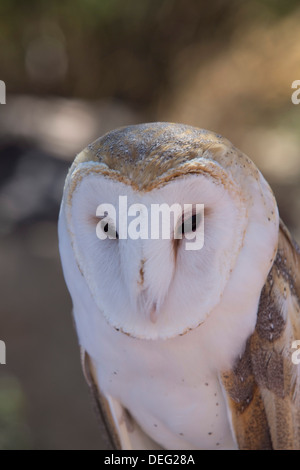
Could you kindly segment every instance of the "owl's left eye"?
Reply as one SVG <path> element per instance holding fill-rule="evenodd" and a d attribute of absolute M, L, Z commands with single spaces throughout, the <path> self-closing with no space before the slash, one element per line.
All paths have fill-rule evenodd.
<path fill-rule="evenodd" d="M 183 215 L 182 218 L 182 222 L 177 231 L 179 235 L 180 234 L 183 234 L 193 232 L 195 232 L 199 226 L 201 221 L 201 215 L 200 213 L 196 213 L 194 214 L 193 214 L 189 217 L 185 219 Z"/>

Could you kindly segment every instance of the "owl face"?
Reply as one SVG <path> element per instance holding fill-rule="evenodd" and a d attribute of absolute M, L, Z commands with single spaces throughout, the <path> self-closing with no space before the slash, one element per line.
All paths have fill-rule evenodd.
<path fill-rule="evenodd" d="M 243 290 L 237 285 L 235 295 L 243 295 L 245 281 L 252 285 L 255 269 L 257 286 L 262 283 L 273 258 L 278 218 L 275 202 L 267 184 L 249 159 L 242 155 L 238 156 L 225 140 L 213 135 L 208 140 L 205 132 L 179 125 L 174 138 L 174 125 L 157 125 L 151 124 L 114 131 L 90 146 L 78 156 L 69 173 L 65 189 L 60 218 L 60 236 L 69 238 L 77 265 L 99 310 L 112 327 L 135 338 L 152 339 L 163 339 L 181 335 L 203 324 L 216 308 L 226 290 L 231 289 L 243 266 L 248 265 L 248 276 L 243 271 Z M 120 196 L 127 199 L 127 208 L 137 207 L 148 222 L 148 237 L 118 237 L 124 208 L 120 207 Z M 171 208 L 175 203 L 176 209 L 170 218 L 167 237 L 151 238 L 151 216 L 153 208 L 164 204 Z M 193 207 L 204 204 L 204 211 L 195 224 L 184 226 L 183 221 L 187 218 L 193 219 L 196 213 L 185 214 L 183 210 L 185 203 Z M 187 249 L 190 232 L 202 231 L 204 238 L 203 248 L 196 250 Z M 97 209 L 103 203 L 115 209 L 115 217 L 107 211 L 104 224 L 97 216 Z M 127 214 L 128 226 L 138 214 L 131 211 Z M 117 235 L 100 238 L 97 230 Z M 239 165 L 232 166 L 230 162 L 234 157 Z M 176 237 L 179 230 L 183 239 Z"/>

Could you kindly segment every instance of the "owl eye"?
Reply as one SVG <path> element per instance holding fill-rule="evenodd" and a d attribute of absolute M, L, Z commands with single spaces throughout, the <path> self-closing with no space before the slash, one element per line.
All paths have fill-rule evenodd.
<path fill-rule="evenodd" d="M 184 216 L 182 216 L 182 222 L 178 230 L 179 233 L 182 234 L 193 232 L 195 232 L 199 226 L 201 221 L 201 215 L 200 213 L 196 214 L 196 213 L 191 216 L 185 219 L 184 220 Z"/>
<path fill-rule="evenodd" d="M 107 235 L 109 239 L 119 239 L 118 233 L 115 228 L 112 222 L 108 220 L 106 215 L 104 219 L 100 221 L 100 225 L 103 232 Z"/>

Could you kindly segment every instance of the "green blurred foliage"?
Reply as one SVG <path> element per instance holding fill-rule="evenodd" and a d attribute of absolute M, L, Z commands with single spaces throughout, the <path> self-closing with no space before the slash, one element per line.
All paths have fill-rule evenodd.
<path fill-rule="evenodd" d="M 25 422 L 25 404 L 23 392 L 18 381 L 12 377 L 2 377 L 0 380 L 0 450 L 28 449 L 30 445 L 30 435 L 29 430 Z"/>
<path fill-rule="evenodd" d="M 29 0 L 25 2 L 14 0 L 3 0 L 0 4 L 0 51 L 1 77 L 7 82 L 8 92 L 26 92 L 36 94 L 55 94 L 96 99 L 109 96 L 131 102 L 131 104 L 142 107 L 150 105 L 168 90 L 174 57 L 182 50 L 206 38 L 212 43 L 222 38 L 223 43 L 229 39 L 238 0 L 218 0 L 209 3 L 197 0 L 184 1 L 172 0 L 82 0 L 51 1 Z M 61 67 L 63 71 L 50 80 L 51 75 Z"/>
<path fill-rule="evenodd" d="M 139 108 L 150 108 L 169 90 L 172 74 L 172 64 L 181 51 L 198 44 L 207 46 L 207 55 L 212 46 L 218 44 L 221 49 L 225 47 L 237 25 L 242 21 L 246 23 L 258 17 L 276 17 L 292 11 L 297 6 L 298 0 L 217 0 L 210 2 L 203 0 L 116 0 L 53 0 L 30 0 L 23 2 L 16 0 L 1 0 L 0 5 L 0 77 L 7 82 L 9 92 L 48 94 L 95 99 L 109 96 L 126 101 Z"/>
<path fill-rule="evenodd" d="M 268 13 L 272 13 L 273 15 L 277 17 L 281 17 L 290 13 L 296 8 L 299 7 L 299 0 L 255 0 L 256 6 L 262 9 L 262 12 Z"/>

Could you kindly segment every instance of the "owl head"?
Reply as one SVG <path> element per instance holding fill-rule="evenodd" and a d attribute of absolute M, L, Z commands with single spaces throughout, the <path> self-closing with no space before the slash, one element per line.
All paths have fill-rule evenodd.
<path fill-rule="evenodd" d="M 87 288 L 99 313 L 111 327 L 132 337 L 147 339 L 163 339 L 181 335 L 208 322 L 222 299 L 247 298 L 260 292 L 275 255 L 278 233 L 278 211 L 272 191 L 252 161 L 221 136 L 204 130 L 183 125 L 167 123 L 152 123 L 121 128 L 108 133 L 91 144 L 77 156 L 67 175 L 59 222 L 60 248 L 65 276 L 70 289 L 80 289 L 79 281 L 75 287 L 68 257 L 74 257 L 80 278 Z M 160 217 L 164 218 L 163 206 L 169 208 L 176 207 L 170 214 L 170 224 L 164 224 L 165 236 L 151 236 L 151 224 L 154 206 Z M 198 249 L 191 249 L 192 237 L 196 237 L 200 233 L 204 241 Z M 141 221 L 146 224 L 146 232 L 139 236 Z M 124 231 L 124 219 L 134 230 Z M 186 214 L 184 207 L 192 208 Z M 70 250 L 64 249 L 67 242 Z"/>

